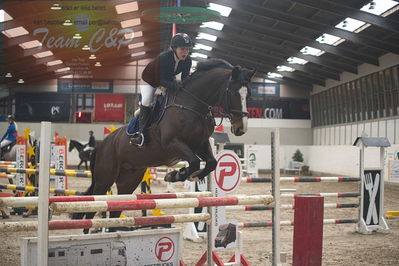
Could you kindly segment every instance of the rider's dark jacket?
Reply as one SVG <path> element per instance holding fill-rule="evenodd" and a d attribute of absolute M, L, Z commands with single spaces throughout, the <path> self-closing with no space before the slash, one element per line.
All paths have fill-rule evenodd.
<path fill-rule="evenodd" d="M 192 61 L 190 56 L 186 56 L 185 60 L 179 61 L 176 70 L 175 69 L 176 62 L 174 50 L 169 50 L 163 52 L 147 65 L 143 71 L 142 75 L 142 79 L 150 85 L 155 88 L 161 86 L 168 88 L 173 88 L 176 81 L 175 76 L 180 73 L 182 73 L 181 78 L 182 80 L 186 79 L 190 72 Z"/>
<path fill-rule="evenodd" d="M 14 122 L 10 123 L 5 134 L 4 135 L 1 139 L 0 142 L 4 140 L 5 139 L 13 142 L 16 141 L 16 136 L 17 132 L 16 127 Z"/>
<path fill-rule="evenodd" d="M 91 147 L 95 147 L 95 140 L 94 136 L 90 136 L 89 141 L 87 144 L 87 146 Z"/>

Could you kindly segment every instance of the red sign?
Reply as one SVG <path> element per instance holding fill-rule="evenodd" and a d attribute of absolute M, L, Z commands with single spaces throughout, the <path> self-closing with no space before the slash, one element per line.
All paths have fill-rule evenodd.
<path fill-rule="evenodd" d="M 241 165 L 239 157 L 231 150 L 225 150 L 217 155 L 217 160 L 218 164 L 215 170 L 215 180 L 218 187 L 222 190 L 227 192 L 231 192 L 237 188 L 241 178 Z"/>
<path fill-rule="evenodd" d="M 155 250 L 155 254 L 158 260 L 162 262 L 166 262 L 170 260 L 173 257 L 174 253 L 174 244 L 172 240 L 168 237 L 161 237 L 156 244 Z"/>
<path fill-rule="evenodd" d="M 95 94 L 95 121 L 106 122 L 124 122 L 125 110 L 125 96 L 117 94 Z"/>

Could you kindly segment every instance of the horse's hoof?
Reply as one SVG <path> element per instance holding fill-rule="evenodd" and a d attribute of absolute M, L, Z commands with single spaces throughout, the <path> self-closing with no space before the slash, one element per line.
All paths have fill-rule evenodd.
<path fill-rule="evenodd" d="M 174 171 L 167 173 L 165 177 L 164 176 L 164 181 L 167 182 L 174 182 L 178 181 L 176 179 L 176 174 L 178 173 L 177 171 Z"/>
<path fill-rule="evenodd" d="M 188 180 L 193 182 L 197 182 L 201 180 L 198 176 L 202 171 L 201 169 L 199 170 L 198 170 L 193 173 L 187 178 Z"/>
<path fill-rule="evenodd" d="M 200 178 L 196 177 L 190 177 L 186 180 L 193 182 L 199 182 L 200 180 Z"/>

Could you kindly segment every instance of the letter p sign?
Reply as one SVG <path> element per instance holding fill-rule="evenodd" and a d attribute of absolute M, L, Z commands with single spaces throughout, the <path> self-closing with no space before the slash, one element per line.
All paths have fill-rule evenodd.
<path fill-rule="evenodd" d="M 217 159 L 218 163 L 215 172 L 215 180 L 218 187 L 222 190 L 228 192 L 232 192 L 236 188 L 240 181 L 241 177 L 241 165 L 239 157 L 232 151 L 229 150 L 225 150 L 218 154 Z"/>
<path fill-rule="evenodd" d="M 155 254 L 158 260 L 162 262 L 166 262 L 170 260 L 173 257 L 174 253 L 174 244 L 172 240 L 168 237 L 161 237 L 156 244 L 155 250 Z"/>

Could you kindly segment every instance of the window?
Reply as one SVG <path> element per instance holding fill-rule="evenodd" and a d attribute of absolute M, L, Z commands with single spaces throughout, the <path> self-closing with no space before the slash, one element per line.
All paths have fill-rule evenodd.
<path fill-rule="evenodd" d="M 94 98 L 93 94 L 77 94 L 77 107 L 76 111 L 92 111 L 94 108 Z"/>

